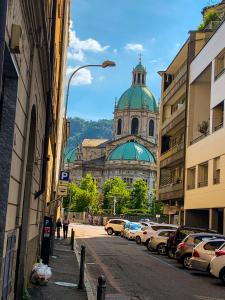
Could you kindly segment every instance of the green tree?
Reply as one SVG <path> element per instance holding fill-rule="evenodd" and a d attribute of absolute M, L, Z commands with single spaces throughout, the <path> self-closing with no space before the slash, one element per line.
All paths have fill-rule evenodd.
<path fill-rule="evenodd" d="M 132 186 L 130 208 L 135 209 L 137 209 L 146 208 L 148 199 L 148 190 L 146 182 L 142 179 L 138 179 L 136 180 L 135 180 Z"/>
<path fill-rule="evenodd" d="M 115 177 L 112 179 L 107 179 L 104 184 L 103 186 L 104 198 L 103 204 L 103 208 L 113 210 L 113 206 L 114 198 L 116 201 L 116 213 L 119 214 L 123 212 L 123 208 L 127 207 L 129 205 L 130 197 L 130 192 L 127 187 L 127 184 L 119 177 Z"/>
<path fill-rule="evenodd" d="M 208 11 L 204 16 L 202 23 L 198 26 L 198 30 L 204 30 L 210 23 L 211 22 L 216 21 L 220 21 L 219 15 L 218 15 L 217 11 L 213 8 L 209 10 Z"/>
<path fill-rule="evenodd" d="M 153 190 L 153 193 L 152 198 L 150 204 L 150 211 L 151 215 L 155 216 L 157 214 L 163 215 L 163 203 L 160 201 L 156 199 L 156 190 Z"/>

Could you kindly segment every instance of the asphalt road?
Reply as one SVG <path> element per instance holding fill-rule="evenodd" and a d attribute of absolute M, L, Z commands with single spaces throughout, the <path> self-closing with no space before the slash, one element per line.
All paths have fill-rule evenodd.
<path fill-rule="evenodd" d="M 107 299 L 122 300 L 134 300 L 138 299 L 149 300 L 190 300 L 194 299 L 211 300 L 225 300 L 225 287 L 216 279 L 205 273 L 193 271 L 184 270 L 176 261 L 157 254 L 148 252 L 144 246 L 136 245 L 134 241 L 129 241 L 118 236 L 108 236 L 105 232 L 103 227 L 84 225 L 75 225 L 76 247 L 79 249 L 81 245 L 86 245 L 86 267 L 92 287 L 96 286 L 98 276 L 104 274 L 107 280 Z"/>

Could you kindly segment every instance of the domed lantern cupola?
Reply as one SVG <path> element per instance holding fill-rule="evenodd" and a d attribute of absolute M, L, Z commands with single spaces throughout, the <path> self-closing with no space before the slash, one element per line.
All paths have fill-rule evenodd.
<path fill-rule="evenodd" d="M 139 63 L 133 70 L 133 79 L 132 84 L 135 85 L 142 86 L 146 86 L 146 75 L 147 73 L 145 67 L 142 65 L 141 60 L 141 55 L 139 59 Z"/>

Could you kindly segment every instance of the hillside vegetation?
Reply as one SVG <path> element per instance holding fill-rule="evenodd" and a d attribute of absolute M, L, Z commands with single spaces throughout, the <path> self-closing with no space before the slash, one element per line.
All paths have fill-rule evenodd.
<path fill-rule="evenodd" d="M 106 139 L 111 139 L 112 137 L 113 124 L 113 120 L 108 120 L 104 119 L 96 121 L 87 121 L 83 119 L 76 117 L 75 118 L 71 118 L 69 119 L 70 123 L 70 138 L 68 139 L 67 146 L 67 150 L 68 150 L 77 146 L 76 145 L 80 143 L 83 139 L 87 138 Z"/>

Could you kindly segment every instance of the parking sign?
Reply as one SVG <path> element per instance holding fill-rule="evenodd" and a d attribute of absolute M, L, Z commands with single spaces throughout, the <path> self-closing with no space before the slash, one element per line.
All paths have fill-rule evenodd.
<path fill-rule="evenodd" d="M 63 181 L 69 181 L 69 172 L 67 171 L 60 171 L 60 178 L 59 179 Z"/>

